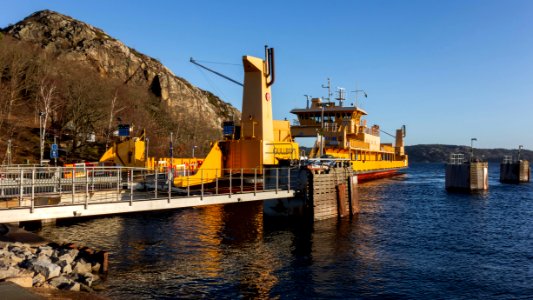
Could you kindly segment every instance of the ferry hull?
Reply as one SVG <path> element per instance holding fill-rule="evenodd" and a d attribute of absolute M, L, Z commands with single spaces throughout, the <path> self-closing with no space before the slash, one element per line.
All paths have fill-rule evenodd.
<path fill-rule="evenodd" d="M 378 179 L 394 176 L 399 174 L 399 169 L 392 169 L 390 170 L 384 170 L 369 172 L 361 173 L 357 174 L 357 178 L 358 182 L 364 182 L 373 180 Z"/>

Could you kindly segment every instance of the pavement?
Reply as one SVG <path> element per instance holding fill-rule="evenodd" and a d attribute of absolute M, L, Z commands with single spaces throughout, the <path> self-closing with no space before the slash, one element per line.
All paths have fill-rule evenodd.
<path fill-rule="evenodd" d="M 0 282 L 0 299 L 4 300 L 39 300 L 46 299 L 45 297 L 32 293 L 31 291 L 16 284 L 11 282 Z"/>

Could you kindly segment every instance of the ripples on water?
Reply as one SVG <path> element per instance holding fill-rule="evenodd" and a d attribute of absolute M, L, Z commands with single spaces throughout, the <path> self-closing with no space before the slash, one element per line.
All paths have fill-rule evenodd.
<path fill-rule="evenodd" d="M 444 169 L 442 164 L 412 164 L 406 175 L 362 184 L 359 188 L 362 213 L 353 219 L 323 221 L 310 225 L 284 221 L 263 220 L 262 203 L 251 203 L 99 218 L 43 228 L 40 234 L 58 241 L 70 241 L 110 251 L 110 272 L 102 294 L 116 299 L 209 298 L 323 298 L 406 299 L 411 298 L 478 299 L 487 298 L 510 299 L 533 299 L 533 184 L 505 185 L 498 183 L 499 165 L 490 165 L 490 187 L 488 192 L 474 195 L 450 194 L 444 190 Z"/>

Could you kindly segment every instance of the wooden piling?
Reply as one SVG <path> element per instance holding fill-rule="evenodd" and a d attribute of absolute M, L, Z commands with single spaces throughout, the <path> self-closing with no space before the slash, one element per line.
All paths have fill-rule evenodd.
<path fill-rule="evenodd" d="M 321 220 L 339 217 L 345 217 L 351 214 L 358 212 L 358 201 L 356 201 L 356 196 L 355 187 L 352 179 L 354 176 L 350 168 L 331 168 L 328 173 L 316 173 L 312 174 L 312 192 L 311 199 L 313 206 L 313 220 Z"/>

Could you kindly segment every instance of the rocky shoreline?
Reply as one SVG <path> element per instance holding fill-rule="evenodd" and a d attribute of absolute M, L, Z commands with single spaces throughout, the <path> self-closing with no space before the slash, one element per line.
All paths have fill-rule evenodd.
<path fill-rule="evenodd" d="M 51 289 L 93 292 L 98 286 L 107 271 L 107 252 L 101 251 L 95 251 L 86 247 L 78 247 L 74 244 L 70 244 L 42 243 L 36 244 L 8 241 L 4 238 L 0 243 L 0 282 L 12 282 L 23 287 L 29 288 L 33 287 Z M 1 224 L 4 230 L 9 227 Z"/>

